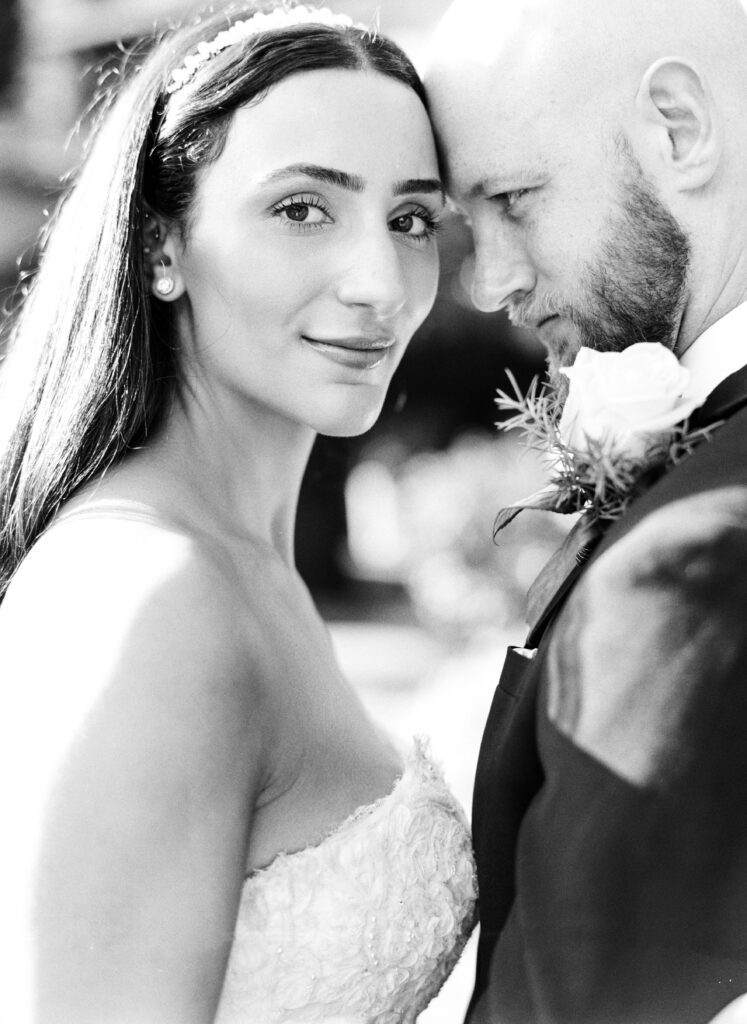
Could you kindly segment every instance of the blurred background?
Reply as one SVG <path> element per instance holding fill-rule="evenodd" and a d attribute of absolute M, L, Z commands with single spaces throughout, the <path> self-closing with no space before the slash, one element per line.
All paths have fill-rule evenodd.
<path fill-rule="evenodd" d="M 442 275 L 439 299 L 431 316 L 413 342 L 394 379 L 384 412 L 377 426 L 361 439 L 318 439 L 304 483 L 297 532 L 297 563 L 329 624 L 343 667 L 377 720 L 406 748 L 414 732 L 430 735 L 435 756 L 468 809 L 481 732 L 508 643 L 522 643 L 525 590 L 568 528 L 559 516 L 525 513 L 493 543 L 492 528 L 496 510 L 542 485 L 542 468 L 512 437 L 496 432 L 495 389 L 507 387 L 506 366 L 524 387 L 543 367 L 542 349 L 530 337 L 510 329 L 502 315 L 482 315 L 471 307 L 467 290 L 471 245 L 468 231 L 456 216 L 448 218 L 441 237 Z M 130 42 L 203 6 L 190 0 L 0 0 L 0 306 L 5 316 L 20 270 L 34 266 L 36 237 L 60 193 L 60 180 L 79 160 L 82 140 L 75 124 L 96 93 L 99 68 Z M 449 0 L 329 0 L 329 6 L 379 28 L 399 42 L 422 70 L 427 60 L 428 38 Z M 460 1022 L 470 992 L 474 942 L 442 994 L 421 1017 L 423 1024 Z"/>

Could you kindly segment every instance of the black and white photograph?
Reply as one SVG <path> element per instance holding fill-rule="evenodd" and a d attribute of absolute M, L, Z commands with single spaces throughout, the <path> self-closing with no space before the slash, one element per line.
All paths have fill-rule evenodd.
<path fill-rule="evenodd" d="M 0 7 L 0 773 L 5 830 L 0 859 L 0 1021 L 6 1024 L 747 1024 L 747 0 L 12 0 Z"/>

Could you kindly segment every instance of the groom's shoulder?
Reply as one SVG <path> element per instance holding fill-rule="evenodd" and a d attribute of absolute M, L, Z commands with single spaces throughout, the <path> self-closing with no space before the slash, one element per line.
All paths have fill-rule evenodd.
<path fill-rule="evenodd" d="M 675 625 L 683 630 L 707 617 L 713 623 L 733 619 L 736 631 L 746 633 L 747 575 L 747 479 L 729 480 L 727 476 L 719 486 L 684 491 L 657 505 L 622 532 L 614 542 L 604 547 L 589 567 L 571 599 L 571 613 L 583 606 L 582 619 L 593 621 L 608 613 L 617 618 L 618 631 L 628 629 L 631 636 L 648 625 L 643 620 L 648 616 L 655 631 Z"/>
<path fill-rule="evenodd" d="M 676 588 L 682 597 L 692 590 L 700 572 L 707 566 L 711 583 L 716 587 L 718 579 L 735 575 L 731 588 L 741 585 L 747 558 L 747 413 L 747 408 L 722 426 L 690 456 L 674 467 L 655 485 L 632 505 L 627 513 L 610 528 L 571 596 L 571 604 L 585 602 L 592 593 L 606 605 L 605 595 L 616 594 L 619 600 L 629 600 L 645 586 Z"/>
<path fill-rule="evenodd" d="M 585 679 L 604 677 L 612 660 L 627 665 L 626 678 L 635 679 L 638 664 L 644 677 L 650 677 L 654 662 L 677 660 L 677 649 L 686 644 L 693 651 L 708 630 L 712 637 L 728 636 L 727 646 L 747 647 L 747 478 L 747 409 L 732 417 L 629 507 L 625 515 L 611 526 L 571 590 L 547 636 L 545 646 L 550 656 L 539 661 L 540 676 L 553 675 L 561 662 L 577 666 L 561 673 L 565 696 L 573 689 L 568 678 Z M 582 658 L 587 671 L 582 671 L 577 659 Z"/>
<path fill-rule="evenodd" d="M 702 572 L 707 570 L 710 575 L 747 581 L 747 479 L 685 494 L 661 504 L 652 510 L 605 550 L 590 567 L 581 587 L 598 587 L 600 583 L 635 587 L 646 581 L 657 582 L 661 587 L 677 585 L 687 589 L 696 584 Z M 714 593 L 709 598 L 718 601 L 718 594 Z"/>
<path fill-rule="evenodd" d="M 689 490 L 705 490 L 711 487 L 718 487 L 731 482 L 747 483 L 747 406 L 721 424 L 715 426 L 706 433 L 706 439 L 697 445 L 691 455 L 684 457 L 665 477 L 662 492 L 666 499 L 671 494 L 683 493 Z"/>
<path fill-rule="evenodd" d="M 609 528 L 599 549 L 597 559 L 615 546 L 632 531 L 636 530 L 652 515 L 660 513 L 656 523 L 668 522 L 679 517 L 685 507 L 680 503 L 691 497 L 711 495 L 701 508 L 717 507 L 729 491 L 733 497 L 739 487 L 747 487 L 747 407 L 709 434 L 692 453 L 670 468 L 668 472 L 647 491 L 629 506 L 625 514 Z"/>
<path fill-rule="evenodd" d="M 747 479 L 681 495 L 657 505 L 611 543 L 602 545 L 570 595 L 552 631 L 550 647 L 567 652 L 580 647 L 622 651 L 634 647 L 659 656 L 673 645 L 688 643 L 704 635 L 703 624 L 707 622 L 712 636 L 728 631 L 732 640 L 747 644 Z"/>
<path fill-rule="evenodd" d="M 574 578 L 557 604 L 543 646 L 555 637 L 555 645 L 575 635 L 579 622 L 595 621 L 594 604 L 603 611 L 616 601 L 621 602 L 640 597 L 645 582 L 657 579 L 660 590 L 666 577 L 670 590 L 689 591 L 692 579 L 690 566 L 696 547 L 707 560 L 714 585 L 720 571 L 746 566 L 743 528 L 747 521 L 747 408 L 714 431 L 690 456 L 678 463 L 630 505 L 623 516 L 608 527 L 587 564 L 574 573 Z"/>
<path fill-rule="evenodd" d="M 549 646 L 544 671 L 547 713 L 554 726 L 622 776 L 639 785 L 669 770 L 669 739 L 683 730 L 687 712 L 742 680 L 747 649 L 747 482 L 687 495 L 659 507 L 603 552 L 589 567 L 558 618 Z"/>

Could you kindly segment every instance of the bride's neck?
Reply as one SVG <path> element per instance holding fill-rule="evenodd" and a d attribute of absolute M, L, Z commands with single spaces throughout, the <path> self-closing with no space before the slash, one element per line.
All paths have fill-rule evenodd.
<path fill-rule="evenodd" d="M 184 501 L 189 508 L 183 510 L 202 518 L 208 527 L 234 537 L 260 538 L 273 546 L 287 564 L 292 564 L 296 510 L 301 482 L 315 436 L 311 429 L 267 409 L 245 408 L 242 416 L 229 416 L 224 409 L 182 400 L 174 404 L 157 435 L 142 453 L 169 482 L 174 500 Z"/>

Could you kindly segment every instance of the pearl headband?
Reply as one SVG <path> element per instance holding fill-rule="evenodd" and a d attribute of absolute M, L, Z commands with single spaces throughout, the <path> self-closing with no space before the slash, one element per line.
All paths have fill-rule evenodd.
<path fill-rule="evenodd" d="M 327 8 L 311 8 L 303 6 L 296 6 L 285 10 L 281 9 L 266 13 L 259 12 L 248 19 L 236 21 L 231 27 L 218 33 L 211 41 L 199 43 L 196 50 L 185 58 L 183 65 L 172 72 L 171 79 L 165 91 L 170 94 L 176 92 L 191 80 L 201 66 L 226 48 L 251 36 L 278 29 L 283 29 L 298 25 L 315 24 L 338 28 L 346 28 L 355 27 L 352 19 L 346 15 L 334 13 Z"/>

